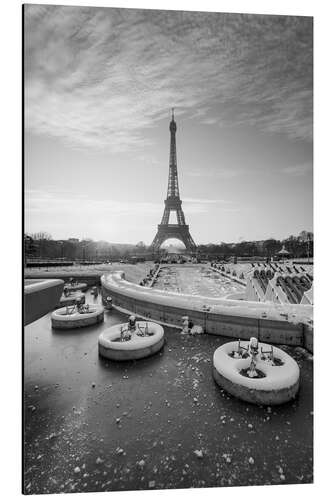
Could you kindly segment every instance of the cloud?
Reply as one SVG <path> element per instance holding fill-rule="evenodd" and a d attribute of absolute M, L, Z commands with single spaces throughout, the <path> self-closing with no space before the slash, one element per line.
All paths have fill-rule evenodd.
<path fill-rule="evenodd" d="M 282 169 L 282 173 L 293 176 L 302 176 L 312 172 L 313 171 L 313 167 L 311 163 L 303 163 L 305 164 L 301 164 L 289 166 Z"/>
<path fill-rule="evenodd" d="M 221 179 L 229 179 L 237 177 L 248 173 L 248 169 L 238 168 L 228 169 L 223 167 L 218 169 L 219 170 L 214 169 L 210 169 L 206 168 L 205 170 L 194 170 L 184 171 L 185 175 L 192 177 L 210 178 Z M 251 169 L 251 175 L 253 175 L 255 169 Z"/>
<path fill-rule="evenodd" d="M 49 219 L 55 216 L 66 220 L 70 218 L 74 221 L 78 219 L 83 220 L 87 217 L 89 220 L 98 219 L 105 221 L 108 218 L 131 217 L 135 220 L 139 219 L 150 218 L 157 223 L 162 216 L 165 204 L 128 200 L 92 199 L 85 195 L 81 194 L 74 195 L 69 192 L 38 190 L 26 190 L 25 195 L 25 215 L 27 221 L 32 218 L 44 218 Z M 183 198 L 185 216 L 206 213 L 211 210 L 215 210 L 212 205 L 224 205 L 230 202 L 220 199 Z M 237 209 L 230 207 L 223 207 L 219 206 L 219 210 L 228 211 L 236 211 Z"/>
<path fill-rule="evenodd" d="M 27 129 L 36 133 L 60 138 L 75 147 L 107 148 L 112 151 L 142 150 L 150 144 L 149 131 L 162 118 L 166 118 L 172 105 L 177 108 L 177 113 L 194 118 L 204 124 L 219 124 L 223 126 L 251 125 L 273 133 L 283 133 L 292 138 L 307 140 L 312 139 L 312 18 L 271 16 L 116 9 L 77 7 L 25 5 L 25 124 Z"/>
<path fill-rule="evenodd" d="M 186 203 L 191 203 L 208 204 L 213 204 L 228 203 L 228 201 L 221 199 L 210 199 L 192 198 L 183 198 L 182 201 Z"/>
<path fill-rule="evenodd" d="M 25 193 L 25 210 L 27 219 L 33 214 L 36 215 L 40 214 L 52 216 L 53 213 L 58 216 L 71 217 L 69 216 L 83 218 L 87 216 L 92 217 L 96 217 L 100 216 L 103 220 L 111 215 L 114 216 L 137 216 L 144 217 L 156 215 L 161 215 L 163 207 L 158 203 L 154 203 L 126 200 L 92 199 L 84 195 L 71 195 L 71 193 L 62 193 L 58 191 L 50 192 L 35 190 L 27 190 Z"/>

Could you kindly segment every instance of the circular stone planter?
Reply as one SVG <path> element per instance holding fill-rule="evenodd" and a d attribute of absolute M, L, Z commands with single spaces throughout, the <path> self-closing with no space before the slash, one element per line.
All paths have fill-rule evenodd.
<path fill-rule="evenodd" d="M 87 283 L 76 283 L 72 285 L 67 283 L 65 286 L 70 292 L 75 291 L 85 291 L 89 288 L 88 287 Z"/>
<path fill-rule="evenodd" d="M 85 295 L 81 292 L 76 292 L 66 297 L 64 296 L 61 297 L 60 302 L 60 307 L 74 305 L 79 301 L 83 304 L 85 303 Z"/>
<path fill-rule="evenodd" d="M 120 341 L 121 329 L 125 330 L 127 327 L 127 323 L 119 324 L 107 329 L 100 335 L 98 340 L 99 348 L 99 354 L 106 358 L 114 360 L 132 360 L 144 358 L 154 354 L 162 348 L 164 343 L 164 329 L 159 324 L 151 322 L 139 321 L 135 324 L 137 325 L 137 330 L 131 334 L 131 339 L 127 341 Z M 141 336 L 137 334 L 145 331 L 147 325 L 149 335 L 145 336 Z"/>
<path fill-rule="evenodd" d="M 273 353 L 274 359 L 278 364 L 273 366 L 266 360 L 261 359 L 261 348 L 265 351 L 271 350 L 271 346 L 263 343 L 259 343 L 259 353 L 257 357 L 256 370 L 261 374 L 261 378 L 250 378 L 241 374 L 246 373 L 250 366 L 251 357 L 241 358 L 236 358 L 232 357 L 232 353 L 238 349 L 238 342 L 230 342 L 221 346 L 214 352 L 213 361 L 213 377 L 218 385 L 234 396 L 245 401 L 256 404 L 269 405 L 275 405 L 287 402 L 295 397 L 299 389 L 299 384 L 300 372 L 297 362 L 286 353 L 277 347 L 273 347 Z M 241 346 L 246 348 L 248 344 L 247 342 L 241 342 Z"/>
<path fill-rule="evenodd" d="M 88 326 L 102 322 L 104 319 L 104 308 L 100 305 L 93 304 L 89 304 L 89 312 L 85 313 L 79 313 L 76 308 L 72 314 L 67 314 L 67 308 L 65 307 L 58 309 L 51 314 L 51 320 L 52 328 L 59 329 L 69 329 L 80 328 Z"/>

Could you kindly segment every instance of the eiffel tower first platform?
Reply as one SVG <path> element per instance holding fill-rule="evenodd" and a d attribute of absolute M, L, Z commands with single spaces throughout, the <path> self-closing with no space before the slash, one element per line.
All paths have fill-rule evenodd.
<path fill-rule="evenodd" d="M 176 133 L 177 127 L 174 118 L 174 111 L 172 108 L 172 117 L 169 128 L 170 130 L 170 151 L 169 172 L 167 196 L 164 202 L 165 206 L 161 222 L 158 226 L 157 233 L 151 245 L 151 249 L 154 251 L 158 251 L 164 241 L 170 238 L 175 238 L 181 240 L 184 244 L 187 251 L 192 252 L 196 251 L 196 246 L 192 237 L 189 231 L 189 227 L 186 223 L 179 192 L 177 165 L 176 148 Z M 176 212 L 177 220 L 177 224 L 169 224 L 170 212 L 172 211 Z"/>

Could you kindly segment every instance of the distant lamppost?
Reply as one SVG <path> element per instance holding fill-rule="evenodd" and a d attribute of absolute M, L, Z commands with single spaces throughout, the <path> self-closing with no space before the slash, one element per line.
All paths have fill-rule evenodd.
<path fill-rule="evenodd" d="M 62 261 L 64 257 L 64 242 L 62 241 L 59 242 L 60 248 L 60 257 Z"/>
<path fill-rule="evenodd" d="M 309 265 L 310 253 L 310 249 L 311 237 L 309 233 L 308 232 L 307 239 L 307 259 Z"/>

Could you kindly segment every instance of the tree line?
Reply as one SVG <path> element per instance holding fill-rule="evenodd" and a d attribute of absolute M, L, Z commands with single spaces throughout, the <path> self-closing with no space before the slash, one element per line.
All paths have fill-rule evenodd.
<path fill-rule="evenodd" d="M 103 241 L 95 241 L 91 239 L 86 239 L 79 241 L 78 239 L 72 238 L 65 240 L 54 240 L 50 234 L 41 232 L 34 234 L 24 234 L 24 254 L 25 260 L 41 260 L 45 259 L 49 260 L 86 261 L 98 261 L 113 260 L 132 255 L 137 246 L 128 244 L 114 244 Z M 140 252 L 140 246 L 137 251 Z"/>
<path fill-rule="evenodd" d="M 80 240 L 73 238 L 65 240 L 54 240 L 49 233 L 41 232 L 37 233 L 24 235 L 24 253 L 25 259 L 42 259 L 68 260 L 72 261 L 83 260 L 95 261 L 116 260 L 133 256 L 149 256 L 150 252 L 149 247 L 141 241 L 135 245 L 127 244 L 115 244 L 103 241 L 95 241 L 89 238 Z M 295 258 L 313 257 L 313 232 L 303 231 L 297 236 L 292 235 L 285 239 L 279 240 L 271 238 L 263 241 L 243 241 L 236 243 L 213 243 L 198 245 L 197 250 L 199 255 L 224 258 L 236 257 L 251 258 L 270 258 L 276 255 L 283 247 Z"/>
<path fill-rule="evenodd" d="M 226 258 L 234 256 L 238 257 L 253 258 L 257 257 L 264 258 L 270 258 L 276 256 L 280 250 L 284 247 L 287 252 L 294 258 L 298 258 L 313 257 L 313 232 L 303 231 L 297 236 L 292 235 L 285 239 L 281 240 L 272 238 L 260 241 L 242 241 L 238 243 L 223 243 L 215 244 L 211 243 L 206 245 L 199 245 L 198 249 L 201 254 L 206 254 L 211 255 L 222 256 Z"/>

